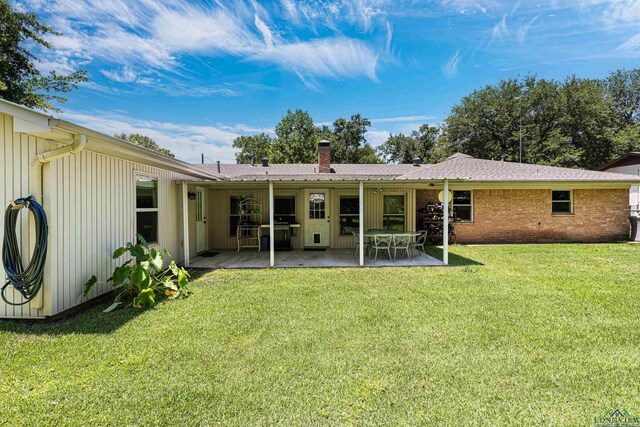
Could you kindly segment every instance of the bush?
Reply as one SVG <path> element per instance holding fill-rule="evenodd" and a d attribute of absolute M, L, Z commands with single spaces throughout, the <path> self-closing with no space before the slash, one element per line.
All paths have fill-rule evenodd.
<path fill-rule="evenodd" d="M 132 244 L 116 249 L 113 254 L 113 259 L 118 259 L 127 253 L 132 257 L 116 268 L 107 282 L 111 282 L 117 293 L 115 302 L 122 302 L 137 308 L 149 307 L 155 304 L 157 300 L 164 298 L 174 299 L 188 296 L 191 292 L 188 287 L 189 274 L 184 268 L 178 267 L 174 261 L 170 263 L 168 268 L 164 270 L 163 255 L 158 249 L 150 247 L 141 235 L 138 235 L 139 244 Z M 95 274 L 85 285 L 83 295 L 86 296 L 97 282 Z M 164 252 L 167 256 L 171 256 L 165 248 Z"/>

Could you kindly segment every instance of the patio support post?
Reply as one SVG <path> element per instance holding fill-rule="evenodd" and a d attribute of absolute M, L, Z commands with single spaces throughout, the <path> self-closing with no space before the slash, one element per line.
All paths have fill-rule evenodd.
<path fill-rule="evenodd" d="M 184 259 L 183 263 L 185 267 L 189 267 L 190 262 L 189 255 L 189 226 L 188 203 L 188 190 L 187 183 L 183 181 L 182 186 L 182 200 L 183 204 L 182 208 L 183 212 L 183 253 Z"/>
<path fill-rule="evenodd" d="M 448 180 L 444 179 L 444 184 L 443 207 L 443 258 L 442 260 L 444 265 L 448 265 L 448 247 L 449 225 L 449 191 Z"/>
<path fill-rule="evenodd" d="M 359 244 L 359 265 L 364 267 L 364 194 L 363 183 L 361 180 L 359 183 Z"/>
<path fill-rule="evenodd" d="M 270 261 L 270 266 L 273 267 L 275 266 L 275 251 L 274 244 L 275 240 L 274 219 L 274 196 L 273 181 L 269 181 L 269 232 L 270 234 L 269 239 Z"/>

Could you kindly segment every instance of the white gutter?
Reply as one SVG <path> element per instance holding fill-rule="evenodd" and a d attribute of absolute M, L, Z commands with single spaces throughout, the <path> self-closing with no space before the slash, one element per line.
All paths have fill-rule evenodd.
<path fill-rule="evenodd" d="M 34 189 L 30 192 L 40 198 L 40 203 L 46 208 L 45 199 L 43 193 L 43 169 L 44 165 L 53 161 L 81 152 L 87 143 L 85 134 L 74 135 L 74 142 L 70 145 L 45 152 L 35 156 L 30 169 L 30 173 L 33 177 Z M 44 286 L 38 294 L 30 303 L 30 308 L 41 310 L 43 308 L 44 302 L 43 293 L 47 290 Z M 30 240 L 35 241 L 35 230 L 31 230 L 32 235 Z M 45 278 L 50 275 L 45 272 Z"/>

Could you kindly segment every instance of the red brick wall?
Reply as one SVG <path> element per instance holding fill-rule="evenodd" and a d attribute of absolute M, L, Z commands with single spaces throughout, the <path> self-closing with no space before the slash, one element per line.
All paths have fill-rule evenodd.
<path fill-rule="evenodd" d="M 628 211 L 628 189 L 608 189 L 586 190 L 577 189 L 573 191 L 574 215 L 551 215 L 551 190 L 473 190 L 474 223 L 456 223 L 455 228 L 458 243 L 518 243 L 541 242 L 597 242 L 627 240 L 629 231 Z M 416 194 L 418 209 L 430 201 L 437 200 L 438 190 L 418 190 Z M 422 228 L 421 224 L 417 224 L 418 229 Z"/>

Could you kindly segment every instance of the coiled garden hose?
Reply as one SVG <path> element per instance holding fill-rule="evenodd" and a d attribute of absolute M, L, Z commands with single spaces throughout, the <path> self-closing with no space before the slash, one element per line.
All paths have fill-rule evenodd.
<path fill-rule="evenodd" d="M 42 285 L 44 271 L 47 252 L 48 232 L 48 224 L 45 209 L 30 195 L 29 197 L 17 199 L 8 206 L 5 215 L 4 239 L 2 251 L 2 262 L 8 279 L 0 291 L 0 296 L 5 303 L 16 306 L 26 304 L 36 296 Z M 36 239 L 35 247 L 30 262 L 25 269 L 23 265 L 22 258 L 16 233 L 16 227 L 21 208 L 27 208 L 34 216 L 35 221 Z M 8 301 L 5 295 L 6 289 L 12 285 L 25 299 L 21 302 L 14 302 Z"/>

